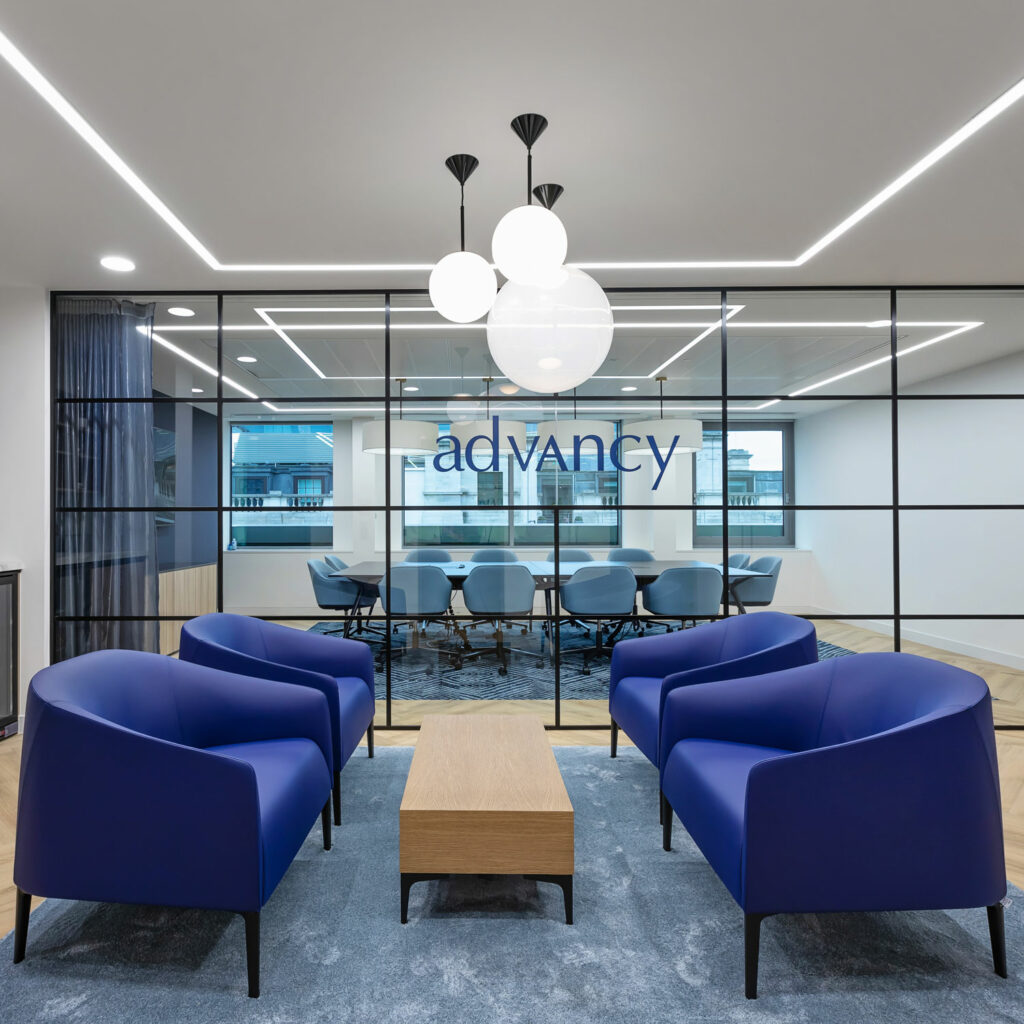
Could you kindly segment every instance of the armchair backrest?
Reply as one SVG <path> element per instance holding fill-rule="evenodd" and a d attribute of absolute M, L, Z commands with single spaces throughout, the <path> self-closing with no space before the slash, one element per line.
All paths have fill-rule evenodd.
<path fill-rule="evenodd" d="M 770 574 L 764 577 L 751 577 L 743 580 L 736 584 L 738 595 L 746 606 L 762 606 L 769 605 L 774 598 L 782 562 L 782 558 L 775 556 L 764 556 L 743 567 L 750 570 Z"/>
<path fill-rule="evenodd" d="M 750 558 L 749 554 L 738 553 L 730 555 L 727 563 L 730 567 L 737 568 L 747 568 L 750 562 Z"/>
<path fill-rule="evenodd" d="M 338 557 L 331 554 L 325 554 L 323 561 L 329 566 L 332 571 L 341 571 L 348 568 L 348 564 Z"/>
<path fill-rule="evenodd" d="M 360 585 L 352 580 L 330 576 L 335 570 L 323 560 L 311 559 L 306 562 L 318 607 L 329 609 L 348 609 L 360 598 Z M 347 567 L 341 562 L 342 569 Z"/>
<path fill-rule="evenodd" d="M 532 613 L 535 594 L 535 582 L 529 569 L 521 564 L 482 564 L 473 568 L 465 580 L 462 588 L 465 604 L 471 614 L 484 615 L 520 615 Z"/>
<path fill-rule="evenodd" d="M 489 548 L 479 550 L 474 553 L 470 561 L 476 563 L 513 563 L 519 561 L 515 552 L 505 548 Z"/>
<path fill-rule="evenodd" d="M 565 611 L 573 615 L 599 618 L 632 615 L 637 588 L 636 577 L 626 565 L 584 566 L 575 571 L 570 580 L 560 587 L 560 598 Z"/>
<path fill-rule="evenodd" d="M 654 561 L 654 557 L 652 553 L 646 549 L 634 548 L 614 548 L 609 552 L 607 560 L 613 562 L 631 562 Z"/>
<path fill-rule="evenodd" d="M 704 618 L 717 615 L 720 609 L 722 598 L 722 575 L 717 568 L 706 566 L 688 566 L 668 569 L 644 589 L 644 605 L 651 614 L 683 618 Z"/>
<path fill-rule="evenodd" d="M 452 557 L 449 552 L 444 550 L 431 548 L 417 548 L 409 551 L 406 555 L 404 561 L 407 563 L 447 563 L 452 561 Z"/>
<path fill-rule="evenodd" d="M 208 655 L 202 649 L 222 649 L 262 660 L 274 660 L 269 656 L 265 633 L 268 628 L 274 625 L 252 617 L 229 613 L 208 613 L 189 620 L 182 625 L 180 641 L 180 656 L 182 660 L 202 664 L 208 663 Z M 275 628 L 291 628 L 279 626 Z"/>
<path fill-rule="evenodd" d="M 451 598 L 452 584 L 443 570 L 435 565 L 403 565 L 392 567 L 389 581 L 386 575 L 379 583 L 381 604 L 387 613 L 414 618 L 442 616 L 447 612 Z"/>
<path fill-rule="evenodd" d="M 765 611 L 731 616 L 727 619 L 699 627 L 702 631 L 718 627 L 722 633 L 719 661 L 734 660 L 795 643 L 802 647 L 806 655 L 801 663 L 814 662 L 818 660 L 815 628 L 813 622 L 780 612 Z"/>

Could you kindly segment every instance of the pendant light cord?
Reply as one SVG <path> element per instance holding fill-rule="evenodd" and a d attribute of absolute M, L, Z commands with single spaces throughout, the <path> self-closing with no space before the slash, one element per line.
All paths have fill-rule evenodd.
<path fill-rule="evenodd" d="M 464 183 L 460 183 L 460 251 L 465 251 L 465 216 L 464 193 Z"/>

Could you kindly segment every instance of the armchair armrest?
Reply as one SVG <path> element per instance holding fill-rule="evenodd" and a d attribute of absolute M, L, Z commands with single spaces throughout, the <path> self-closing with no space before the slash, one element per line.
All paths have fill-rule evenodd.
<path fill-rule="evenodd" d="M 268 656 L 271 660 L 283 662 L 303 670 L 327 675 L 333 678 L 341 676 L 353 676 L 363 679 L 373 696 L 374 692 L 373 654 L 369 645 L 361 641 L 306 632 L 284 627 L 270 629 L 265 627 L 264 637 L 267 647 Z"/>
<path fill-rule="evenodd" d="M 834 665 L 825 670 L 816 664 L 766 674 L 693 685 L 678 685 L 663 695 L 659 756 L 661 773 L 675 743 L 688 738 L 712 739 L 800 751 L 814 745 L 834 670 Z"/>
<path fill-rule="evenodd" d="M 711 644 L 706 638 L 706 633 L 699 630 L 682 630 L 653 637 L 640 638 L 621 641 L 614 646 L 611 659 L 611 692 L 620 679 L 630 676 L 656 677 L 661 678 L 702 666 L 714 661 L 721 648 L 724 637 L 716 633 Z"/>
<path fill-rule="evenodd" d="M 290 685 L 282 682 L 256 679 L 181 662 L 171 682 L 184 742 L 191 746 L 202 747 L 284 738 L 305 738 L 314 742 L 320 747 L 329 770 L 333 763 L 330 713 L 326 697 L 315 687 Z"/>
<path fill-rule="evenodd" d="M 743 908 L 748 912 L 798 912 L 975 907 L 993 905 L 1005 894 L 1006 886 L 998 781 L 982 736 L 984 709 L 970 708 L 953 714 L 926 719 L 870 737 L 763 761 L 751 770 L 746 797 L 746 828 Z"/>
<path fill-rule="evenodd" d="M 39 702 L 30 691 L 24 744 L 15 857 L 15 880 L 23 890 L 39 895 L 77 899 L 258 911 L 262 902 L 260 816 L 255 776 L 250 766 L 233 759 L 138 733 L 75 709 Z"/>

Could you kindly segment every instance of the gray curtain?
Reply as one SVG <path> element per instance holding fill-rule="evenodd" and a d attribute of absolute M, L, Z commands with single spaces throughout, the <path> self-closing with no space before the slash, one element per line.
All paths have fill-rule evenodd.
<path fill-rule="evenodd" d="M 56 392 L 59 397 L 94 399 L 90 402 L 58 403 L 56 411 L 55 480 L 57 506 L 86 509 L 102 507 L 134 508 L 154 505 L 155 471 L 152 395 L 152 342 L 149 335 L 153 324 L 154 306 L 107 298 L 58 299 L 54 329 Z M 158 614 L 158 580 L 155 514 L 146 511 L 65 511 L 56 515 L 56 546 L 57 614 L 67 616 L 145 616 Z M 56 623 L 56 656 L 65 658 L 99 649 L 119 648 L 158 652 L 159 639 L 157 622 L 105 621 Z M 114 403 L 107 399 L 146 399 L 138 403 Z"/>

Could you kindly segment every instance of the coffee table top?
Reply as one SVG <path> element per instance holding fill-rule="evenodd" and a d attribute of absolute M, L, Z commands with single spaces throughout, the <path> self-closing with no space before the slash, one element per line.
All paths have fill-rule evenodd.
<path fill-rule="evenodd" d="M 571 813 L 573 809 L 540 716 L 511 714 L 470 714 L 456 715 L 424 715 L 401 805 L 401 812 L 432 811 L 476 812 Z"/>

